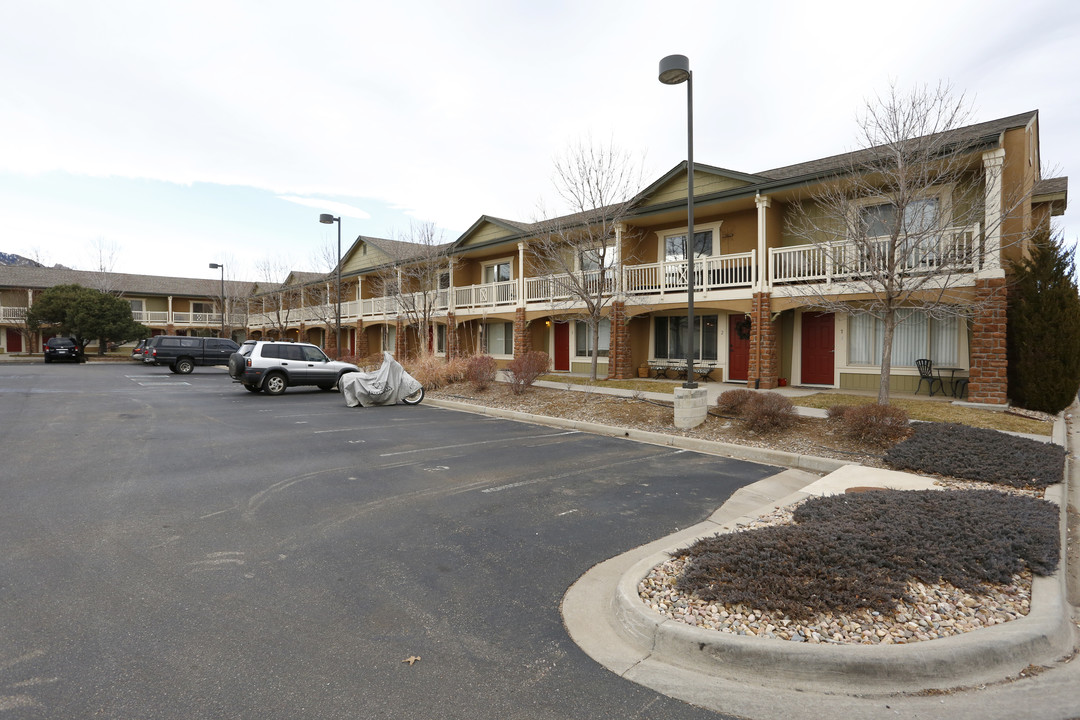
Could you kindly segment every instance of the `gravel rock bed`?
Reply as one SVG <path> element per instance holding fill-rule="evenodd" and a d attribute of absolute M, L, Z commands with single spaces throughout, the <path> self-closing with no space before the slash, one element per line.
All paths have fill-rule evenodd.
<path fill-rule="evenodd" d="M 909 582 L 906 591 L 910 600 L 899 603 L 891 616 L 866 610 L 847 614 L 820 614 L 807 622 L 794 622 L 782 613 L 743 606 L 708 603 L 692 595 L 685 595 L 676 590 L 675 583 L 686 562 L 685 556 L 671 559 L 657 566 L 639 583 L 638 592 L 643 602 L 653 610 L 671 619 L 701 628 L 738 635 L 790 641 L 830 644 L 904 644 L 947 637 L 1007 622 L 1027 615 L 1030 608 L 1032 576 L 1029 570 L 1015 576 L 1011 584 L 990 586 L 981 594 L 968 593 L 948 583 Z M 739 532 L 772 525 L 789 524 L 796 504 L 776 509 L 739 528 Z"/>

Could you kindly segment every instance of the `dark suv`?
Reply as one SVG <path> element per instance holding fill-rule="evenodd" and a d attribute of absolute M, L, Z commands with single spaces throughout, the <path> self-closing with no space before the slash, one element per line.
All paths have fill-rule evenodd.
<path fill-rule="evenodd" d="M 143 352 L 143 363 L 168 366 L 173 373 L 188 374 L 197 366 L 227 365 L 231 354 L 240 348 L 232 339 L 189 336 L 167 336 L 163 335 L 150 338 Z"/>
<path fill-rule="evenodd" d="M 85 357 L 82 350 L 78 344 L 70 338 L 64 337 L 54 337 L 47 340 L 44 349 L 44 362 L 49 363 L 57 361 L 85 362 Z"/>

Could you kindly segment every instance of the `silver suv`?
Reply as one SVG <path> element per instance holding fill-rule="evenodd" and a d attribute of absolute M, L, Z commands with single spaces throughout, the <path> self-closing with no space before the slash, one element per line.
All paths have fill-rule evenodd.
<path fill-rule="evenodd" d="M 358 367 L 350 363 L 330 360 L 319 347 L 305 343 L 249 340 L 243 343 L 238 351 L 230 356 L 228 364 L 230 377 L 251 392 L 263 391 L 271 395 L 280 395 L 290 386 L 316 386 L 323 390 L 332 390 L 343 375 L 359 371 Z"/>

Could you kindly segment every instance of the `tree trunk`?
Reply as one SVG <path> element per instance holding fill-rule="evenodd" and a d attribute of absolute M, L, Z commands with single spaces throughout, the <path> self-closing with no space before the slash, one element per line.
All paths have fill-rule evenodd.
<path fill-rule="evenodd" d="M 883 338 L 882 357 L 880 367 L 880 382 L 877 400 L 878 404 L 887 405 L 889 401 L 890 382 L 891 376 L 892 342 L 895 328 L 896 316 L 894 312 L 886 312 L 883 322 Z"/>
<path fill-rule="evenodd" d="M 599 351 L 598 350 L 599 326 L 599 321 L 594 318 L 594 322 L 591 323 L 592 345 L 590 377 L 592 381 L 597 381 L 597 372 Z"/>

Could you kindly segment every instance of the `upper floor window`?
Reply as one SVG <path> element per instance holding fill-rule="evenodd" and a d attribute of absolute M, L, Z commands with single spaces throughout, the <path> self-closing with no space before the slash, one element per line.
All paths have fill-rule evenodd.
<path fill-rule="evenodd" d="M 511 260 L 504 260 L 483 265 L 483 283 L 488 284 L 493 283 L 511 281 L 511 269 L 512 265 Z"/>
<path fill-rule="evenodd" d="M 679 235 L 665 236 L 664 244 L 665 261 L 686 260 L 687 233 Z M 713 233 L 711 229 L 694 233 L 694 243 L 695 257 L 708 257 L 713 255 Z"/>
<path fill-rule="evenodd" d="M 212 303 L 198 302 L 192 302 L 192 313 L 214 313 L 214 306 Z"/>
<path fill-rule="evenodd" d="M 893 203 L 885 203 L 862 206 L 859 210 L 859 216 L 867 237 L 891 237 L 896 230 L 901 235 L 924 233 L 934 228 L 938 220 L 940 201 L 936 196 L 912 201 L 904 207 L 902 222 L 898 222 L 898 208 Z"/>
<path fill-rule="evenodd" d="M 615 262 L 615 255 L 614 248 L 610 247 L 606 247 L 602 249 L 583 250 L 578 255 L 579 268 L 582 272 L 586 272 L 598 270 L 602 267 L 609 269 L 613 267 Z"/>
<path fill-rule="evenodd" d="M 140 299 L 129 299 L 128 301 L 133 312 L 140 312 L 144 311 L 144 300 Z"/>

